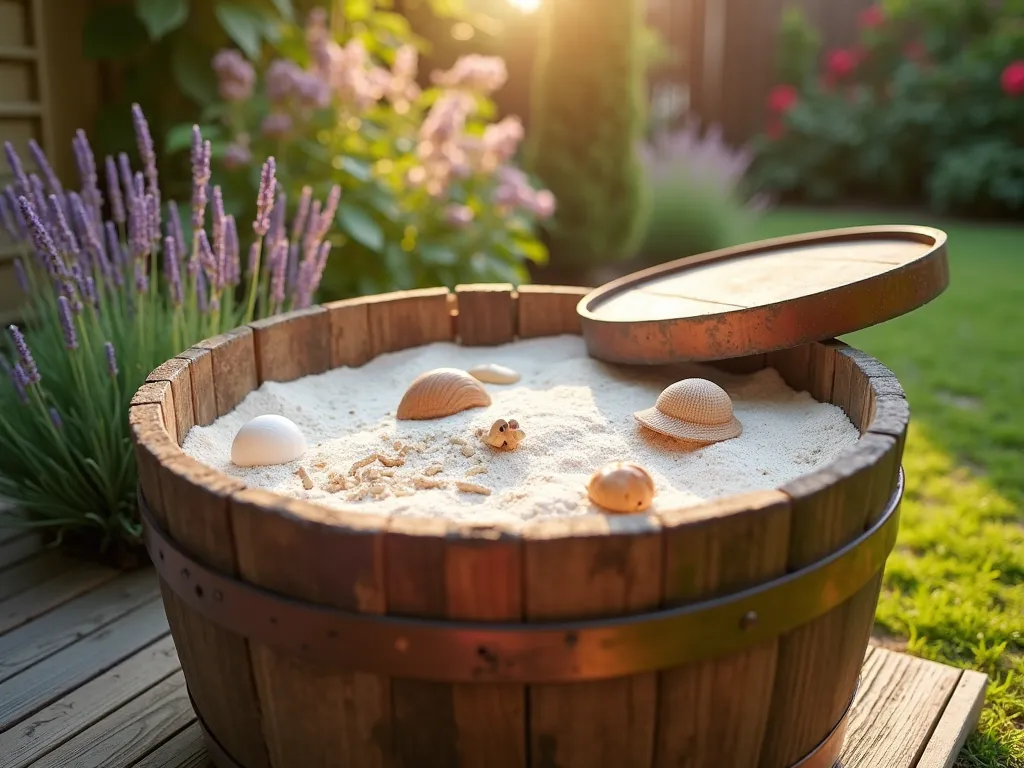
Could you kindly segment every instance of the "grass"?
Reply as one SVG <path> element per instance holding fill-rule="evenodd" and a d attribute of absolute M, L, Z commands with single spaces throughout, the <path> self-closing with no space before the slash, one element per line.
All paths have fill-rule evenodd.
<path fill-rule="evenodd" d="M 990 682 L 980 726 L 958 758 L 957 767 L 1024 767 L 1024 228 L 948 222 L 888 213 L 813 211 L 781 208 L 758 222 L 755 238 L 864 224 L 911 223 L 937 226 L 949 234 L 951 285 L 941 297 L 913 313 L 842 339 L 882 360 L 900 379 L 912 408 L 911 427 L 903 459 L 908 482 L 898 543 L 888 562 L 876 619 L 877 631 L 915 655 L 988 673 Z"/>

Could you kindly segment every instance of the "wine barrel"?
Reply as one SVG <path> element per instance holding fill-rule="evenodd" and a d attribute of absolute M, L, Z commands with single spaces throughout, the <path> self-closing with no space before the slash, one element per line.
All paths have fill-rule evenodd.
<path fill-rule="evenodd" d="M 441 341 L 481 346 L 581 331 L 576 307 L 585 289 L 537 286 L 484 285 L 403 292 L 338 302 L 261 321 L 203 342 L 159 367 L 135 396 L 130 414 L 140 473 L 140 501 L 150 554 L 160 575 L 164 604 L 189 689 L 215 764 L 223 768 L 406 767 L 560 768 L 717 766 L 765 768 L 831 765 L 837 756 L 873 622 L 884 562 L 895 541 L 902 488 L 901 457 L 910 412 L 898 381 L 880 362 L 842 343 L 830 340 L 716 364 L 737 373 L 773 366 L 792 387 L 843 409 L 862 434 L 858 442 L 830 464 L 774 490 L 718 499 L 702 506 L 647 515 L 598 516 L 530 522 L 515 528 L 340 512 L 250 487 L 185 455 L 178 446 L 192 426 L 212 423 L 265 381 L 285 381 L 343 366 L 358 366 L 383 353 Z"/>

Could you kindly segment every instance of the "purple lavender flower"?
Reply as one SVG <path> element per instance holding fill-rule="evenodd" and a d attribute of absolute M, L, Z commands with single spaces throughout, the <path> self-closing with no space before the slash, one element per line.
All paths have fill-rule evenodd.
<path fill-rule="evenodd" d="M 216 290 L 221 287 L 221 279 L 219 267 L 219 260 L 215 257 L 205 230 L 200 230 L 199 235 L 199 259 L 206 276 L 210 285 L 211 289 Z"/>
<path fill-rule="evenodd" d="M 63 209 L 56 195 L 51 195 L 49 199 L 51 218 L 54 223 L 53 230 L 56 237 L 57 247 L 62 253 L 78 256 L 80 252 L 78 243 L 69 225 Z"/>
<path fill-rule="evenodd" d="M 292 225 L 291 237 L 292 241 L 297 243 L 304 232 L 312 198 L 312 188 L 308 186 L 303 186 L 295 218 Z"/>
<path fill-rule="evenodd" d="M 270 251 L 272 252 L 277 243 L 286 236 L 286 219 L 287 197 L 280 185 L 275 194 L 275 201 L 270 218 L 270 226 L 267 233 L 266 238 Z"/>
<path fill-rule="evenodd" d="M 310 213 L 303 238 L 302 245 L 303 254 L 306 259 L 312 258 L 312 253 L 315 249 L 318 241 L 317 235 L 317 231 L 319 227 L 321 214 L 321 204 L 319 200 L 315 200 L 312 204 Z"/>
<path fill-rule="evenodd" d="M 171 235 L 164 238 L 164 263 L 165 273 L 168 283 L 170 300 L 173 306 L 177 307 L 182 304 L 183 296 L 179 259 L 175 240 Z"/>
<path fill-rule="evenodd" d="M 86 302 L 97 311 L 99 311 L 99 301 L 94 278 L 91 276 L 86 276 L 84 283 L 84 287 L 83 296 Z"/>
<path fill-rule="evenodd" d="M 116 226 L 111 220 L 105 223 L 105 232 L 107 247 L 111 260 L 111 274 L 117 286 L 123 286 L 123 271 L 126 258 L 123 248 L 120 242 Z"/>
<path fill-rule="evenodd" d="M 320 218 L 318 234 L 318 239 L 322 239 L 330 229 L 337 211 L 341 197 L 341 187 L 337 185 L 333 185 L 331 189 L 326 203 Z"/>
<path fill-rule="evenodd" d="M 51 421 L 55 428 L 59 430 L 63 428 L 63 423 L 60 415 L 58 411 L 55 407 L 50 407 L 49 414 Z"/>
<path fill-rule="evenodd" d="M 239 51 L 232 49 L 222 49 L 214 57 L 212 61 L 212 68 L 217 77 L 219 94 L 225 101 L 234 102 L 245 101 L 251 96 L 256 79 L 256 74 L 252 65 L 243 57 Z"/>
<path fill-rule="evenodd" d="M 155 152 L 153 142 L 148 124 L 140 106 L 134 102 L 132 110 L 133 125 L 139 151 L 148 185 L 147 192 L 158 200 L 160 196 Z"/>
<path fill-rule="evenodd" d="M 8 330 L 16 351 L 18 358 L 19 364 L 26 376 L 26 384 L 33 384 L 38 383 L 41 379 L 38 369 L 30 350 L 20 329 L 15 325 L 10 325 Z"/>
<path fill-rule="evenodd" d="M 79 129 L 73 141 L 77 165 L 82 183 L 82 196 L 96 222 L 101 220 L 103 200 L 98 188 L 97 168 L 94 155 L 86 134 L 83 130 Z"/>
<path fill-rule="evenodd" d="M 3 226 L 9 237 L 12 241 L 17 242 L 20 240 L 17 224 L 15 220 L 6 194 L 0 195 L 0 216 Z"/>
<path fill-rule="evenodd" d="M 27 197 L 21 196 L 18 200 L 21 211 L 28 224 L 28 227 L 34 247 L 41 256 L 51 277 L 64 278 L 68 275 L 66 267 L 57 250 L 50 234 L 37 215 Z"/>
<path fill-rule="evenodd" d="M 66 348 L 73 351 L 78 349 L 78 340 L 73 318 L 70 304 L 66 296 L 60 296 L 58 299 L 58 314 Z"/>
<path fill-rule="evenodd" d="M 97 259 L 105 259 L 104 245 L 93 223 L 89 218 L 83 202 L 76 194 L 72 193 L 69 197 L 73 216 L 76 224 L 80 239 L 87 250 Z"/>
<path fill-rule="evenodd" d="M 320 244 L 316 260 L 313 266 L 312 272 L 309 283 L 306 287 L 306 291 L 302 308 L 308 307 L 312 302 L 312 298 L 318 289 L 324 272 L 332 245 L 330 241 L 325 241 Z"/>
<path fill-rule="evenodd" d="M 147 205 L 147 218 L 149 226 L 149 238 L 155 244 L 159 242 L 161 237 L 161 208 L 159 198 L 148 192 L 145 197 Z"/>
<path fill-rule="evenodd" d="M 259 258 L 261 254 L 261 241 L 257 239 L 251 243 L 249 251 L 246 272 L 246 277 L 252 277 L 257 269 Z"/>
<path fill-rule="evenodd" d="M 32 195 L 31 199 L 34 207 L 41 220 L 49 224 L 49 209 L 45 192 L 45 188 L 41 179 L 36 174 L 30 174 L 29 178 L 32 191 Z"/>
<path fill-rule="evenodd" d="M 130 160 L 127 154 L 122 152 L 118 156 L 118 166 L 121 186 L 123 190 L 124 200 L 129 213 L 134 204 L 135 192 L 134 175 L 131 168 Z"/>
<path fill-rule="evenodd" d="M 145 260 L 136 260 L 134 264 L 134 274 L 135 286 L 138 293 L 143 294 L 147 292 L 149 287 L 149 281 L 145 265 Z"/>
<path fill-rule="evenodd" d="M 294 293 L 299 271 L 299 247 L 297 243 L 292 243 L 289 247 L 288 262 L 286 278 L 286 291 L 290 293 Z"/>
<path fill-rule="evenodd" d="M 30 187 L 19 156 L 9 141 L 4 141 L 4 150 L 8 164 L 16 180 L 16 190 L 19 194 L 26 195 L 30 193 Z"/>
<path fill-rule="evenodd" d="M 116 377 L 118 374 L 118 370 L 114 345 L 110 342 L 104 342 L 104 348 L 106 357 L 108 373 L 111 377 Z"/>
<path fill-rule="evenodd" d="M 203 142 L 198 126 L 193 126 L 193 138 L 191 155 L 192 171 L 192 225 L 194 232 L 204 227 L 206 199 L 206 186 L 211 176 L 210 165 L 211 150 L 209 141 Z"/>
<path fill-rule="evenodd" d="M 108 155 L 105 160 L 105 174 L 107 183 L 108 193 L 113 221 L 120 225 L 126 224 L 126 216 L 124 200 L 119 182 L 118 171 L 114 160 L 112 156 Z"/>
<path fill-rule="evenodd" d="M 60 181 L 53 170 L 44 152 L 35 140 L 30 139 L 28 143 L 29 150 L 35 163 L 42 173 L 51 191 L 61 199 L 64 197 L 64 190 Z"/>
<path fill-rule="evenodd" d="M 276 183 L 276 159 L 271 155 L 263 165 L 257 198 L 257 214 L 253 226 L 254 232 L 262 238 L 268 231 L 270 222 L 270 212 L 273 208 Z"/>
<path fill-rule="evenodd" d="M 150 224 L 148 196 L 135 198 L 134 204 L 130 207 L 128 221 L 128 231 L 129 247 L 132 258 L 137 259 L 143 259 L 150 254 Z"/>
<path fill-rule="evenodd" d="M 16 193 L 13 187 L 9 185 L 4 190 L 4 196 L 7 205 L 17 229 L 17 235 L 16 240 L 24 240 L 27 236 L 27 226 L 20 206 L 18 202 Z"/>
<path fill-rule="evenodd" d="M 24 294 L 28 295 L 31 290 L 30 285 L 24 265 L 21 259 L 14 259 L 14 269 L 17 283 L 20 289 Z"/>
<path fill-rule="evenodd" d="M 204 314 L 208 311 L 209 307 L 206 282 L 202 272 L 199 272 L 196 276 L 196 298 L 198 311 Z"/>
<path fill-rule="evenodd" d="M 183 258 L 186 253 L 184 236 L 178 206 L 174 201 L 168 201 L 167 206 L 168 217 L 167 232 L 174 238 L 177 254 L 179 259 Z"/>
<path fill-rule="evenodd" d="M 213 187 L 212 194 L 212 249 L 214 256 L 219 262 L 223 260 L 224 256 L 224 240 L 225 216 L 223 200 L 221 189 L 219 185 Z"/>
<path fill-rule="evenodd" d="M 229 285 L 237 285 L 240 281 L 240 247 L 235 219 L 233 215 L 227 215 L 225 219 L 224 246 L 224 262 L 226 269 L 226 280 Z"/>
<path fill-rule="evenodd" d="M 29 401 L 27 390 L 30 383 L 28 377 L 20 363 L 14 366 L 11 372 L 11 379 L 16 393 L 19 399 L 22 404 L 27 404 Z"/>
<path fill-rule="evenodd" d="M 272 253 L 270 261 L 271 265 L 270 299 L 272 307 L 279 307 L 285 300 L 285 280 L 288 256 L 288 241 L 285 239 L 278 242 Z"/>

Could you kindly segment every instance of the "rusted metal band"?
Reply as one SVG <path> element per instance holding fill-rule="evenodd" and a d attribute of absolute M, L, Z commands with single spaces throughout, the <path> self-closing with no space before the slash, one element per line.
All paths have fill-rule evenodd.
<path fill-rule="evenodd" d="M 858 678 L 851 698 L 839 721 L 826 737 L 809 753 L 789 768 L 838 768 L 837 763 L 843 744 L 853 706 L 861 680 Z M 204 737 L 210 757 L 217 768 L 247 768 L 233 758 L 228 751 L 224 748 L 206 723 L 189 690 L 189 698 Z"/>
<path fill-rule="evenodd" d="M 352 669 L 408 678 L 448 682 L 497 682 L 541 683 L 602 679 L 668 668 L 737 652 L 775 638 L 828 612 L 854 595 L 881 570 L 896 540 L 904 478 L 901 468 L 896 489 L 880 518 L 861 536 L 823 560 L 781 578 L 719 598 L 653 612 L 590 620 L 543 623 L 496 623 L 437 620 L 355 613 L 284 597 L 209 568 L 182 550 L 159 528 L 139 491 L 139 499 L 147 549 L 163 581 L 192 609 L 230 631 L 257 642 L 314 661 L 326 669 Z"/>

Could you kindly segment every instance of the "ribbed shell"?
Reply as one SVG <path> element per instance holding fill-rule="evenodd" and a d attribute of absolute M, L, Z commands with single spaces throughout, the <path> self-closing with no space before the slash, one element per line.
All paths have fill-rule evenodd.
<path fill-rule="evenodd" d="M 491 404 L 490 395 L 476 379 L 465 371 L 453 368 L 439 368 L 420 375 L 410 386 L 403 397 L 397 409 L 397 418 L 401 420 L 423 420 L 445 417 L 475 407 L 485 407 Z"/>

